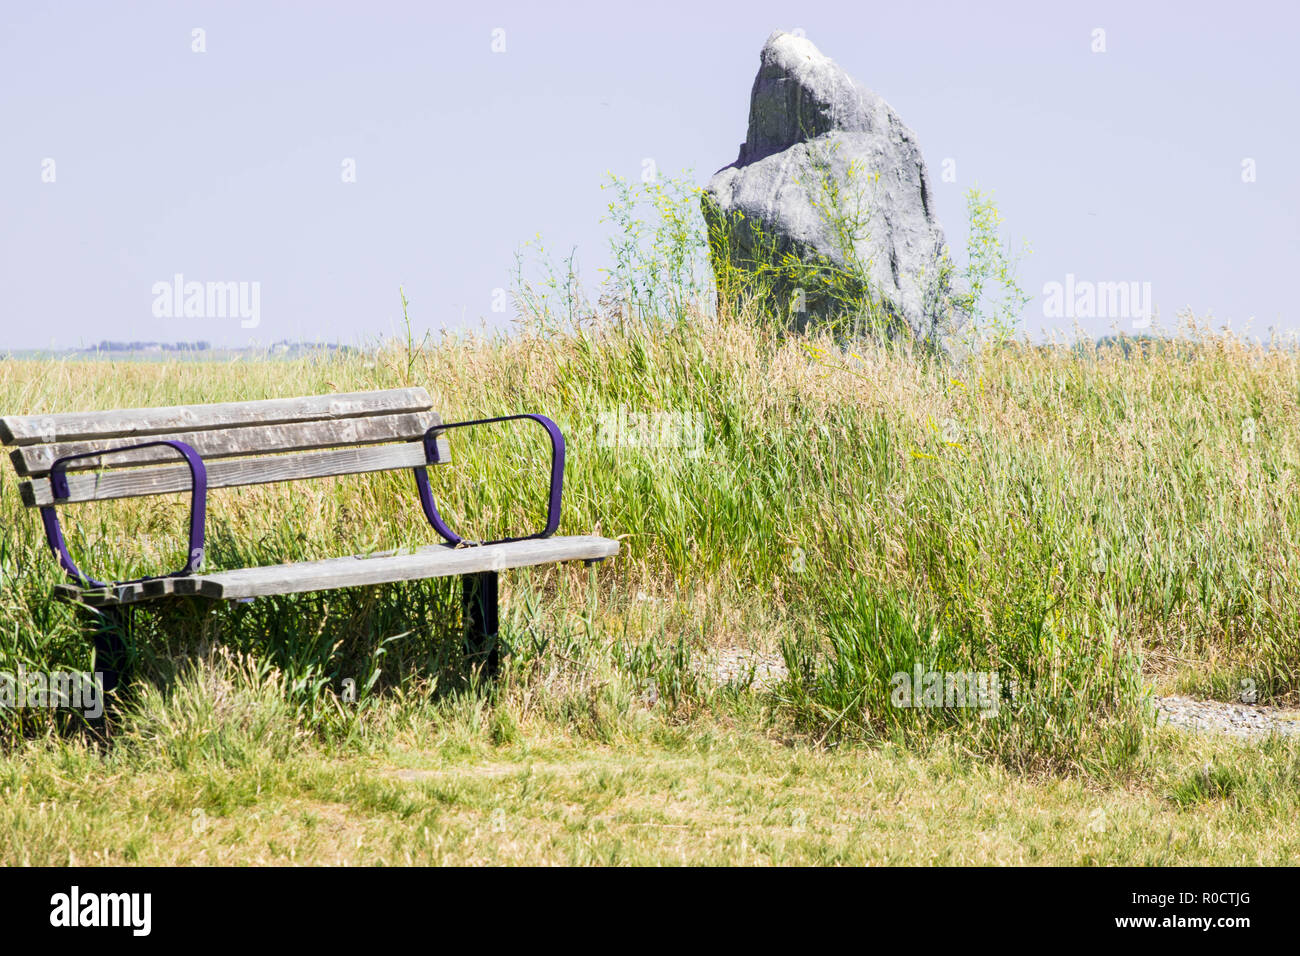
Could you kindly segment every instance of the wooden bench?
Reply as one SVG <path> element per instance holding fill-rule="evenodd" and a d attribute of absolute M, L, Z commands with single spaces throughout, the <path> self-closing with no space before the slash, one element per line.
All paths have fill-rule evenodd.
<path fill-rule="evenodd" d="M 618 554 L 618 542 L 598 536 L 552 536 L 559 526 L 565 442 L 556 424 L 541 414 L 516 415 L 446 424 L 432 411 L 430 397 L 423 387 L 286 399 L 0 418 L 0 439 L 9 446 L 25 505 L 39 508 L 48 545 L 72 583 L 58 585 L 58 596 L 86 605 L 96 617 L 96 670 L 103 673 L 106 691 L 116 685 L 126 661 L 132 609 L 143 602 L 182 597 L 233 600 L 460 575 L 467 645 L 491 674 L 497 671 L 497 575 L 506 569 L 577 560 L 592 563 Z M 210 572 L 203 570 L 207 491 L 211 489 L 384 471 L 411 468 L 424 515 L 445 543 L 412 550 Z M 552 444 L 552 459 L 546 528 L 535 534 L 485 543 L 467 542 L 449 528 L 437 510 L 426 467 L 450 462 L 448 432 L 457 428 L 528 419 L 543 426 Z M 168 493 L 191 494 L 188 561 L 177 571 L 125 582 L 97 581 L 78 567 L 65 544 L 56 506 Z"/>

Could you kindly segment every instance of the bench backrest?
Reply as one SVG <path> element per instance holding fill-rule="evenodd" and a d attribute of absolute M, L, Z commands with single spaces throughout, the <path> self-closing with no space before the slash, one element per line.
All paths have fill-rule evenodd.
<path fill-rule="evenodd" d="M 190 469 L 174 448 L 158 446 L 67 463 L 68 496 L 55 498 L 48 474 L 55 460 L 68 456 L 162 440 L 178 440 L 194 448 L 206 466 L 208 488 L 227 487 L 417 467 L 430 463 L 422 440 L 430 427 L 442 424 L 424 387 L 297 398 L 0 418 L 0 440 L 15 447 L 10 456 L 21 481 L 20 489 L 25 505 L 38 506 L 189 491 L 192 481 Z M 438 464 L 450 461 L 445 436 L 438 437 Z"/>

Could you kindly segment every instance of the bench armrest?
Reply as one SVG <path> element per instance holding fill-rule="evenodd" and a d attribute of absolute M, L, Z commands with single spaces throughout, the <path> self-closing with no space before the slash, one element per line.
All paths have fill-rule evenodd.
<path fill-rule="evenodd" d="M 524 419 L 530 419 L 542 425 L 551 440 L 552 455 L 546 527 L 541 532 L 520 537 L 505 538 L 487 542 L 473 542 L 479 544 L 496 544 L 550 537 L 558 528 L 560 519 L 565 447 L 563 435 L 554 421 L 540 414 L 517 414 L 432 426 L 423 438 L 427 462 L 435 464 L 441 460 L 436 441 L 440 433 L 452 429 Z M 437 510 L 428 478 L 427 467 L 419 467 L 414 470 L 422 508 L 427 519 L 436 532 L 450 544 L 460 544 L 465 540 L 448 527 Z"/>
<path fill-rule="evenodd" d="M 67 456 L 57 459 L 51 466 L 49 474 L 52 495 L 56 501 L 70 497 L 65 470 L 69 462 L 151 447 L 168 446 L 180 452 L 189 467 L 192 479 L 188 558 L 184 568 L 168 575 L 150 576 L 126 582 L 115 582 L 112 586 L 191 574 L 202 565 L 204 556 L 207 479 L 206 469 L 201 458 L 194 448 L 184 442 L 160 439 L 148 442 Z M 39 508 L 48 544 L 63 568 L 79 586 L 92 588 L 110 587 L 107 583 L 94 580 L 80 570 L 69 554 L 54 504 Z"/>

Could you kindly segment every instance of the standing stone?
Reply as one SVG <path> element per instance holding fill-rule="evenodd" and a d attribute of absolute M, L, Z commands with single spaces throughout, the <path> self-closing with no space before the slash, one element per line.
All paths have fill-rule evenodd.
<path fill-rule="evenodd" d="M 764 305 L 799 327 L 835 318 L 868 319 L 890 337 L 905 334 L 942 352 L 952 351 L 954 337 L 966 322 L 961 294 L 952 287 L 943 233 L 933 213 L 931 187 L 916 136 L 882 98 L 857 82 L 805 38 L 778 31 L 767 39 L 752 90 L 747 136 L 736 161 L 713 175 L 702 197 L 720 294 L 741 294 L 734 280 L 741 278 L 744 293 L 760 295 Z"/>

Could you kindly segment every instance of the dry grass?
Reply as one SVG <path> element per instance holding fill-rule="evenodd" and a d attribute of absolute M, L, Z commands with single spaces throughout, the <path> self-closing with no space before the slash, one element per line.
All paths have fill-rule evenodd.
<path fill-rule="evenodd" d="M 794 677 L 780 689 L 778 712 L 810 740 L 903 738 L 916 744 L 948 734 L 1013 769 L 1130 777 L 1150 715 L 1147 682 L 1229 697 L 1249 678 L 1264 701 L 1295 698 L 1300 572 L 1290 543 L 1300 528 L 1300 503 L 1290 492 L 1299 452 L 1300 357 L 1192 328 L 1183 344 L 1150 353 L 1006 345 L 950 369 L 892 347 L 864 346 L 843 353 L 828 339 L 781 335 L 748 318 L 693 316 L 682 322 L 596 320 L 575 330 L 525 329 L 508 338 L 453 337 L 320 361 L 153 364 L 0 361 L 0 407 L 9 413 L 230 400 L 424 384 L 448 419 L 536 409 L 557 418 L 571 440 L 563 532 L 620 535 L 625 555 L 595 573 L 552 569 L 508 579 L 506 636 L 518 650 L 502 697 L 562 715 L 573 689 L 626 680 L 631 698 L 652 683 L 676 723 L 710 711 L 709 697 L 685 666 L 709 646 L 784 647 Z M 464 686 L 453 644 L 455 594 L 447 583 L 281 599 L 221 611 L 201 636 L 182 614 L 141 635 L 145 676 L 166 687 L 177 664 L 214 639 L 280 669 L 297 726 L 331 740 L 366 732 L 364 713 L 396 694 Z M 209 560 L 219 568 L 431 542 L 405 474 L 213 492 Z M 57 573 L 6 469 L 0 481 L 0 670 L 88 666 L 84 635 L 73 610 L 48 600 Z M 500 432 L 456 443 L 453 467 L 439 470 L 439 496 L 456 519 L 487 536 L 540 523 L 543 448 L 533 434 Z M 176 537 L 184 502 L 154 499 L 66 509 L 86 564 L 124 577 L 156 569 L 157 550 L 131 548 Z M 931 670 L 992 670 L 1029 691 L 989 721 L 967 712 L 900 711 L 888 705 L 888 675 L 919 663 Z M 618 410 L 671 413 L 701 426 L 700 452 L 608 434 L 601 423 Z M 374 687 L 354 713 L 338 701 L 342 679 Z M 46 715 L 26 713 L 12 733 L 44 733 Z"/>
<path fill-rule="evenodd" d="M 1255 747 L 1169 735 L 1154 739 L 1146 779 L 1136 785 L 1100 787 L 1082 780 L 1020 775 L 972 759 L 947 742 L 917 751 L 851 745 L 831 752 L 778 740 L 729 723 L 704 720 L 671 732 L 646 723 L 608 743 L 570 735 L 543 721 L 527 721 L 514 743 L 492 744 L 463 705 L 366 750 L 301 748 L 285 759 L 257 751 L 239 765 L 213 757 L 179 768 L 146 745 L 109 761 L 69 746 L 36 746 L 0 767 L 0 860 L 7 864 L 327 864 L 333 865 L 488 864 L 814 864 L 1073 865 L 1286 864 L 1300 853 L 1296 787 L 1300 753 L 1281 743 Z"/>

